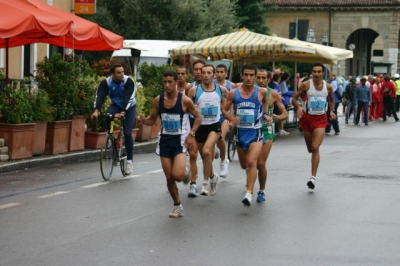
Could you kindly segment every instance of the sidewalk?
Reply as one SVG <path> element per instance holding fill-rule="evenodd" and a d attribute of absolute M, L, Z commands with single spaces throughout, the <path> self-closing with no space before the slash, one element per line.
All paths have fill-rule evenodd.
<path fill-rule="evenodd" d="M 99 160 L 100 153 L 100 149 L 87 149 L 80 151 L 67 153 L 63 154 L 53 155 L 44 155 L 36 156 L 32 158 L 23 160 L 0 162 L 0 174 L 9 172 L 25 170 L 27 169 L 45 166 L 59 164 L 73 163 L 84 162 L 89 162 Z M 134 156 L 138 154 L 149 153 L 154 153 L 157 145 L 158 139 L 153 139 L 153 140 L 141 142 L 135 142 L 134 147 Z"/>

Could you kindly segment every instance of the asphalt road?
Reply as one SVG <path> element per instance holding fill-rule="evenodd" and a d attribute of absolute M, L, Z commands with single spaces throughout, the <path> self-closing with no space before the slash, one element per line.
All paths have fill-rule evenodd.
<path fill-rule="evenodd" d="M 97 162 L 59 165 L 0 175 L 0 265 L 52 265 L 202 265 L 400 265 L 400 216 L 399 211 L 400 193 L 399 162 L 400 154 L 400 124 L 390 120 L 386 123 L 376 122 L 366 126 L 346 125 L 340 120 L 341 132 L 339 136 L 330 135 L 326 137 L 321 148 L 321 160 L 315 191 L 309 191 L 306 186 L 310 173 L 310 156 L 306 150 L 303 137 L 292 130 L 289 136 L 277 138 L 268 161 L 269 177 L 267 187 L 267 202 L 263 204 L 255 203 L 255 196 L 251 207 L 244 207 L 241 202 L 245 192 L 245 176 L 237 160 L 230 163 L 228 179 L 220 179 L 218 192 L 215 196 L 187 198 L 188 186 L 178 184 L 185 215 L 177 220 L 168 218 L 172 205 L 158 157 L 153 154 L 141 154 L 134 158 L 135 173 L 127 178 L 122 178 L 117 167 L 110 182 L 102 182 Z M 215 170 L 219 167 L 215 161 Z"/>

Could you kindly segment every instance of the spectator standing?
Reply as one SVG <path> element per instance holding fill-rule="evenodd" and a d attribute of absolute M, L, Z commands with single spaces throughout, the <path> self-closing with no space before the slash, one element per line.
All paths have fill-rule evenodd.
<path fill-rule="evenodd" d="M 368 123 L 368 112 L 369 106 L 371 103 L 371 93 L 370 89 L 366 84 L 367 80 L 364 76 L 362 79 L 361 77 L 361 85 L 357 86 L 355 93 L 355 98 L 357 102 L 357 106 L 356 123 L 354 124 L 358 125 L 359 124 L 361 109 L 365 110 L 364 111 L 364 116 L 363 121 L 367 127 Z"/>
<path fill-rule="evenodd" d="M 381 94 L 383 98 L 383 121 L 386 122 L 386 119 L 387 113 L 391 113 L 395 119 L 396 122 L 400 121 L 399 120 L 394 108 L 394 101 L 393 101 L 396 96 L 396 87 L 394 83 L 390 80 L 390 74 L 389 76 L 388 74 L 384 76 L 384 81 L 382 82 L 381 89 Z"/>
<path fill-rule="evenodd" d="M 376 78 L 374 82 L 371 87 L 372 87 L 371 91 L 372 99 L 372 105 L 370 117 L 372 117 L 372 119 L 378 120 L 383 117 L 382 116 L 383 105 L 383 101 L 381 93 L 381 80 L 380 78 Z"/>
<path fill-rule="evenodd" d="M 356 112 L 357 102 L 356 104 L 355 98 L 354 96 L 357 85 L 356 83 L 356 79 L 355 77 L 351 79 L 351 83 L 349 83 L 346 87 L 343 98 L 344 96 L 345 100 L 346 98 L 347 104 L 346 112 L 345 121 L 347 125 L 352 112 L 354 111 L 354 113 Z M 355 117 L 355 113 L 353 116 L 353 123 L 355 123 L 356 122 Z"/>

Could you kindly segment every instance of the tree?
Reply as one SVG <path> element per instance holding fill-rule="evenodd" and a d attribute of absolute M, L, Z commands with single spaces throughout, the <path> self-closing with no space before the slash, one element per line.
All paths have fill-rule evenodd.
<path fill-rule="evenodd" d="M 238 27 L 238 21 L 236 16 L 237 4 L 237 0 L 132 0 L 97 0 L 97 13 L 91 16 L 83 16 L 84 18 L 92 21 L 107 29 L 124 37 L 124 39 L 143 39 L 166 40 L 181 40 L 194 41 L 231 32 Z M 98 52 L 84 52 L 84 58 L 89 61 L 93 62 L 102 58 L 108 58 L 112 53 Z"/>
<path fill-rule="evenodd" d="M 226 33 L 228 33 L 238 26 L 235 15 L 236 4 L 237 0 L 232 1 L 228 0 L 159 0 L 155 1 L 141 0 L 124 0 L 124 9 L 120 11 L 125 20 L 125 27 L 123 31 L 124 38 L 129 39 L 187 40 L 192 41 Z"/>
<path fill-rule="evenodd" d="M 262 34 L 268 34 L 269 29 L 266 25 L 265 13 L 268 12 L 268 8 L 263 5 L 264 0 L 238 0 L 238 7 L 236 11 L 239 21 L 240 27 L 246 28 L 251 31 Z"/>

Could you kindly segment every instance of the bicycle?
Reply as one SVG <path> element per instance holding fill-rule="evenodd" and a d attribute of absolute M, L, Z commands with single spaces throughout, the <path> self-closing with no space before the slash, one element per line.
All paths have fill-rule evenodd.
<path fill-rule="evenodd" d="M 114 115 L 110 114 L 105 115 L 111 120 L 109 129 L 107 133 L 106 137 L 103 143 L 100 154 L 100 167 L 102 176 L 105 181 L 108 181 L 111 177 L 114 168 L 119 164 L 123 176 L 127 176 L 125 172 L 127 160 L 126 151 L 124 148 L 125 141 L 123 131 L 124 130 L 123 126 L 125 117 L 121 117 L 117 118 L 121 121 L 119 128 L 119 136 L 116 137 L 114 134 L 114 127 L 117 126 Z"/>
<path fill-rule="evenodd" d="M 236 152 L 236 140 L 237 128 L 232 126 L 230 126 L 230 128 L 227 135 L 228 135 L 228 143 L 227 152 L 229 161 L 232 162 L 235 156 Z"/>

